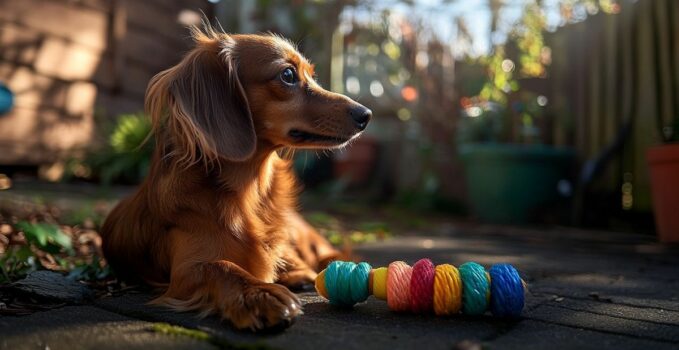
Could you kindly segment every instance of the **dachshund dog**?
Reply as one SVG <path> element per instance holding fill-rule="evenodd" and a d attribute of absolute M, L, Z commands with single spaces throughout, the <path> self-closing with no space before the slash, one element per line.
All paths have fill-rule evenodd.
<path fill-rule="evenodd" d="M 135 280 L 162 288 L 162 294 L 151 303 L 168 306 L 178 311 L 197 310 L 201 316 L 216 314 L 229 321 L 237 328 L 256 330 L 287 326 L 302 313 L 299 299 L 287 288 L 313 283 L 316 272 L 341 255 L 296 212 L 297 187 L 289 162 L 278 155 L 284 149 L 326 149 L 342 147 L 366 129 L 372 111 L 343 95 L 324 90 L 314 80 L 314 67 L 287 41 L 274 35 L 228 35 L 207 25 L 204 29 L 192 28 L 195 46 L 177 65 L 158 74 L 149 82 L 144 106 L 151 118 L 156 146 L 148 175 L 136 193 L 120 202 L 108 216 L 101 230 L 105 257 L 121 278 Z"/>

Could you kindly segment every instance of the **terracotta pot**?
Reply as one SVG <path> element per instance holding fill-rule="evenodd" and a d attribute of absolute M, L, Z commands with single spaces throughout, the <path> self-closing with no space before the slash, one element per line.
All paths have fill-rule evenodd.
<path fill-rule="evenodd" d="M 647 152 L 647 160 L 649 165 L 654 211 L 656 222 L 656 229 L 660 242 L 679 242 L 679 144 L 669 144 L 649 148 Z"/>

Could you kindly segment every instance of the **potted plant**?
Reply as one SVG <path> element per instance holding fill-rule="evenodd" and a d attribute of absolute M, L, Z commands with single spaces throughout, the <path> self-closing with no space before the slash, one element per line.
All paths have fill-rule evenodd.
<path fill-rule="evenodd" d="M 558 202 L 560 195 L 570 192 L 570 169 L 576 157 L 573 149 L 550 146 L 548 141 L 551 137 L 544 131 L 549 130 L 548 95 L 549 88 L 545 83 L 547 68 L 551 61 L 550 55 L 546 55 L 543 34 L 545 22 L 543 13 L 535 3 L 525 6 L 523 18 L 511 33 L 508 42 L 493 47 L 493 54 L 478 61 L 486 71 L 485 84 L 478 93 L 470 91 L 471 98 L 464 98 L 460 101 L 463 111 L 456 135 L 461 158 L 465 169 L 469 201 L 476 216 L 483 221 L 498 223 L 523 223 L 535 218 L 551 204 Z"/>
<path fill-rule="evenodd" d="M 502 137 L 503 130 L 507 129 L 508 112 L 501 105 L 489 102 L 473 103 L 466 108 L 457 135 L 461 158 L 463 162 L 467 180 L 469 199 L 474 214 L 482 221 L 494 223 L 524 223 L 532 220 L 541 209 L 560 200 L 559 186 L 563 187 L 569 177 L 570 169 L 575 157 L 574 151 L 567 148 L 559 148 L 536 142 L 532 143 L 516 143 Z M 534 138 L 537 131 L 532 125 L 526 125 L 521 132 L 528 138 Z"/>
<path fill-rule="evenodd" d="M 650 147 L 646 153 L 649 169 L 652 195 L 657 234 L 660 242 L 679 242 L 679 116 L 676 116 L 667 127 L 660 117 L 658 123 L 663 140 L 663 144 Z"/>
<path fill-rule="evenodd" d="M 653 79 L 655 84 L 656 125 L 662 144 L 648 148 L 646 154 L 649 170 L 653 210 L 655 218 L 657 236 L 661 242 L 679 242 L 679 102 L 676 98 L 679 94 L 676 77 L 662 65 L 663 59 L 667 62 L 677 62 L 676 51 L 666 49 L 672 46 L 674 38 L 665 34 L 674 30 L 670 27 L 653 26 L 653 42 L 654 51 L 650 53 L 655 59 Z M 654 19 L 669 10 L 664 2 L 653 2 L 654 8 L 652 12 Z"/>

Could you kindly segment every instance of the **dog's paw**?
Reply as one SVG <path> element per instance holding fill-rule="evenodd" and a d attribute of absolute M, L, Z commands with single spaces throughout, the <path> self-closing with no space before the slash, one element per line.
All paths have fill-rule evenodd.
<path fill-rule="evenodd" d="M 310 291 L 314 289 L 314 285 L 317 274 L 316 272 L 310 269 L 303 269 L 281 273 L 279 276 L 277 283 L 281 284 L 285 286 L 294 291 Z"/>
<path fill-rule="evenodd" d="M 301 304 L 297 296 L 284 286 L 276 284 L 267 283 L 263 283 L 246 287 L 242 296 L 236 305 L 231 305 L 230 310 L 225 310 L 226 316 L 236 328 L 246 330 L 259 331 L 264 330 L 273 331 L 285 329 L 294 323 L 295 319 L 303 313 Z"/>

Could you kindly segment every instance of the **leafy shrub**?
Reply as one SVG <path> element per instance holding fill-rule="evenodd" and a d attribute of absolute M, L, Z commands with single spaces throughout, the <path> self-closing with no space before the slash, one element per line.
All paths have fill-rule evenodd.
<path fill-rule="evenodd" d="M 71 238 L 60 230 L 58 226 L 52 224 L 42 223 L 30 223 L 25 221 L 17 223 L 16 227 L 24 232 L 27 242 L 32 245 L 45 252 L 53 254 L 60 252 L 61 250 L 72 251 L 72 245 Z"/>
<path fill-rule="evenodd" d="M 14 225 L 13 232 L 22 235 L 23 239 L 19 239 L 6 247 L 6 251 L 0 255 L 0 284 L 11 282 L 20 279 L 37 270 L 47 269 L 64 272 L 68 272 L 68 277 L 75 280 L 94 281 L 106 279 L 112 275 L 109 266 L 104 263 L 96 250 L 87 254 L 88 249 L 83 249 L 87 242 L 83 239 L 84 235 L 79 236 L 72 228 L 63 227 L 73 234 L 73 238 L 67 234 L 56 224 L 46 223 L 34 223 L 27 221 L 20 221 Z"/>
<path fill-rule="evenodd" d="M 66 253 L 72 256 L 74 252 L 72 246 L 71 238 L 59 229 L 57 225 L 42 223 L 31 223 L 23 221 L 16 224 L 16 228 L 23 232 L 26 241 L 25 245 L 10 246 L 9 250 L 0 258 L 0 284 L 18 279 L 26 275 L 31 272 L 44 268 L 42 263 L 37 254 L 41 253 L 53 254 Z"/>
<path fill-rule="evenodd" d="M 492 142 L 502 142 L 506 141 L 504 137 L 507 125 L 506 116 L 506 111 L 500 104 L 491 102 L 485 102 L 483 103 L 478 103 L 467 108 L 463 112 L 463 118 L 461 118 L 457 129 L 456 142 L 459 144 L 475 143 Z"/>
<path fill-rule="evenodd" d="M 110 129 L 106 143 L 103 147 L 89 151 L 82 161 L 74 160 L 69 165 L 70 174 L 81 177 L 97 179 L 103 184 L 122 183 L 130 184 L 137 183 L 147 174 L 153 149 L 153 143 L 151 135 L 151 123 L 149 118 L 140 112 L 136 114 L 125 114 L 118 117 L 114 126 Z"/>

